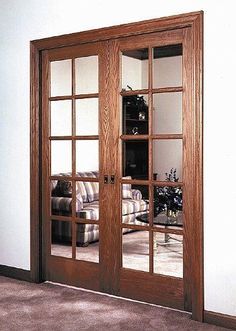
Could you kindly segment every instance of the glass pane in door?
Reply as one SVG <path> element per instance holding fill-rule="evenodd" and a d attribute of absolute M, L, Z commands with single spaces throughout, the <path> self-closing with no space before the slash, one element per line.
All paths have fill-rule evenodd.
<path fill-rule="evenodd" d="M 51 101 L 51 136 L 71 136 L 72 134 L 72 119 L 71 121 L 72 115 L 72 102 L 69 100 L 62 100 L 58 101 Z"/>
<path fill-rule="evenodd" d="M 99 129 L 99 102 L 98 98 L 88 98 L 84 99 L 77 99 L 76 102 L 76 135 L 98 135 Z"/>
<path fill-rule="evenodd" d="M 69 258 L 72 258 L 72 239 L 71 222 L 67 221 L 62 221 L 52 220 L 51 223 L 51 255 Z"/>
<path fill-rule="evenodd" d="M 148 163 L 149 165 L 148 158 L 148 140 L 144 141 L 145 140 L 125 140 L 127 141 L 123 141 L 123 177 L 126 176 L 131 176 L 132 179 L 140 179 L 144 180 L 148 179 Z"/>
<path fill-rule="evenodd" d="M 65 173 L 65 175 L 71 175 L 72 169 L 72 144 L 70 140 L 52 140 L 51 143 L 51 175 L 57 175 L 61 173 Z"/>
<path fill-rule="evenodd" d="M 123 251 L 122 259 L 122 264 L 123 268 L 127 268 L 132 269 L 144 271 L 149 272 L 149 231 L 133 231 L 127 228 L 123 228 L 122 237 L 122 253 Z"/>
<path fill-rule="evenodd" d="M 176 277 L 183 277 L 183 237 L 184 236 L 170 233 L 166 233 L 154 232 L 153 245 L 153 251 L 154 273 Z"/>
<path fill-rule="evenodd" d="M 98 93 L 98 58 L 97 54 L 92 56 L 83 57 L 77 58 L 75 60 L 75 78 L 76 90 L 76 94 L 85 94 Z"/>
<path fill-rule="evenodd" d="M 182 139 L 161 139 L 159 140 L 153 140 L 153 169 L 156 179 L 160 181 L 182 181 Z"/>
<path fill-rule="evenodd" d="M 132 90 L 139 90 L 148 88 L 148 49 L 138 49 L 136 50 L 128 50 L 122 52 L 122 89 L 127 91 Z"/>
<path fill-rule="evenodd" d="M 182 44 L 176 45 L 171 45 L 159 47 L 155 47 L 153 50 L 153 88 L 173 87 L 178 86 L 182 86 Z"/>
<path fill-rule="evenodd" d="M 51 97 L 58 96 L 71 95 L 72 93 L 72 62 L 70 58 L 69 60 L 55 61 L 51 62 Z"/>
<path fill-rule="evenodd" d="M 161 93 L 153 95 L 153 134 L 182 134 L 182 92 L 177 92 L 175 93 Z"/>
<path fill-rule="evenodd" d="M 122 99 L 122 112 L 123 126 L 123 130 L 122 130 L 124 135 L 129 135 L 148 134 L 148 96 L 146 95 L 134 95 L 130 96 L 123 96 Z"/>
<path fill-rule="evenodd" d="M 98 171 L 99 167 L 99 141 L 97 140 L 77 140 L 76 143 L 76 171 L 79 172 L 83 172 Z"/>
<path fill-rule="evenodd" d="M 87 261 L 92 262 L 99 263 L 99 225 L 97 224 L 87 224 L 77 223 L 76 226 L 76 259 L 79 260 Z"/>

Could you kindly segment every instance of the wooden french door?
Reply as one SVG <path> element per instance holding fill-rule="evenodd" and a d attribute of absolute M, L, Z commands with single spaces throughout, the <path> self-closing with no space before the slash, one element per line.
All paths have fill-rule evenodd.
<path fill-rule="evenodd" d="M 192 107 L 193 76 L 192 67 L 192 41 L 189 27 L 174 30 L 72 46 L 43 51 L 42 62 L 42 193 L 43 253 L 43 278 L 86 288 L 191 311 L 192 299 L 192 275 L 191 253 L 193 249 L 193 208 L 194 126 Z"/>

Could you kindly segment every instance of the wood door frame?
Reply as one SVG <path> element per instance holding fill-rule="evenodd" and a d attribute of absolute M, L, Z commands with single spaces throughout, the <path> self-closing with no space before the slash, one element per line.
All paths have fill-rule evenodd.
<path fill-rule="evenodd" d="M 30 156 L 30 240 L 31 246 L 30 250 L 31 256 L 31 281 L 40 282 L 42 277 L 42 248 L 41 213 L 41 198 L 42 194 L 41 181 L 41 92 L 40 82 L 41 80 L 40 74 L 41 70 L 41 55 L 42 51 L 59 47 L 71 46 L 98 41 L 102 41 L 154 32 L 170 30 L 181 28 L 189 27 L 191 31 L 191 35 L 193 42 L 194 55 L 193 64 L 193 93 L 192 108 L 194 119 L 194 153 L 193 157 L 195 166 L 193 170 L 193 179 L 195 191 L 194 199 L 193 222 L 194 226 L 193 237 L 193 246 L 195 249 L 190 252 L 192 259 L 192 296 L 192 317 L 194 320 L 203 321 L 204 301 L 203 272 L 203 153 L 202 142 L 203 136 L 202 132 L 203 128 L 202 120 L 203 114 L 202 96 L 203 62 L 203 11 L 196 12 L 150 20 L 116 26 L 70 34 L 36 40 L 30 42 Z"/>

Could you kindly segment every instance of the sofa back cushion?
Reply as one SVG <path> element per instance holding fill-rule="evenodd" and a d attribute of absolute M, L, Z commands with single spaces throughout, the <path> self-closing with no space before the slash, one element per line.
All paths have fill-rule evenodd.
<path fill-rule="evenodd" d="M 86 193 L 86 198 L 87 200 L 83 202 L 92 202 L 98 200 L 99 200 L 99 183 L 97 182 L 87 182 L 85 181 L 81 183 L 83 183 Z M 77 176 L 81 177 L 85 177 L 98 178 L 98 171 L 91 171 L 89 172 L 77 172 Z"/>
<path fill-rule="evenodd" d="M 88 197 L 84 182 L 80 181 L 77 181 L 76 184 L 76 196 L 80 195 L 82 198 L 83 202 L 88 202 Z"/>
<path fill-rule="evenodd" d="M 99 200 L 99 183 L 97 182 L 84 182 L 85 187 L 86 189 L 88 200 L 88 202 L 91 202 Z"/>
<path fill-rule="evenodd" d="M 131 184 L 122 184 L 122 198 L 125 199 L 132 199 L 132 195 Z M 125 176 L 127 177 L 123 177 L 123 179 L 132 179 L 132 177 L 130 176 Z"/>
<path fill-rule="evenodd" d="M 98 187 L 99 187 L 98 183 L 89 183 L 82 181 L 77 181 L 76 184 L 76 195 L 78 200 L 82 199 L 83 202 L 92 202 L 90 201 L 98 200 Z M 51 188 L 52 196 L 65 197 L 72 197 L 72 182 L 68 180 L 60 180 L 56 181 L 53 181 L 53 183 L 51 183 Z M 76 176 L 81 177 L 87 177 L 98 178 L 98 175 L 99 177 L 98 171 L 91 171 L 89 172 L 78 172 L 77 171 Z M 56 176 L 70 176 L 73 174 L 69 173 L 61 173 Z"/>
<path fill-rule="evenodd" d="M 72 197 L 72 182 L 67 180 L 59 180 L 58 179 L 57 184 L 53 191 L 53 196 L 62 197 Z M 84 182 L 81 182 L 77 181 L 76 184 L 76 196 L 78 201 L 82 200 L 82 202 L 88 202 L 88 198 L 86 189 L 85 188 Z"/>

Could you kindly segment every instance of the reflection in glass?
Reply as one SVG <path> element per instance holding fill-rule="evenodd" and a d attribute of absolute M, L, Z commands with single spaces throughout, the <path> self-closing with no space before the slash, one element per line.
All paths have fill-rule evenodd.
<path fill-rule="evenodd" d="M 147 95 L 135 95 L 133 96 L 123 96 L 122 99 L 122 107 L 123 129 L 123 133 L 124 135 L 131 134 L 129 135 L 144 134 L 148 134 L 148 99 Z"/>
<path fill-rule="evenodd" d="M 148 49 L 140 49 L 138 50 L 134 50 L 124 51 L 122 54 L 122 89 L 127 90 L 134 89 L 132 90 L 143 89 L 148 89 Z"/>
<path fill-rule="evenodd" d="M 98 99 L 96 98 L 90 98 L 88 99 L 77 99 L 76 102 L 76 135 L 98 135 Z"/>
<path fill-rule="evenodd" d="M 51 136 L 71 136 L 72 132 L 71 127 L 71 101 L 67 100 L 62 100 L 64 101 L 52 101 L 51 104 Z"/>
<path fill-rule="evenodd" d="M 162 93 L 153 95 L 153 134 L 159 134 L 163 133 L 166 134 L 182 134 L 182 93 Z"/>
<path fill-rule="evenodd" d="M 127 184 L 121 184 L 122 192 L 122 223 L 128 224 L 148 226 L 149 222 L 149 195 L 148 186 L 135 185 Z M 123 178 L 132 179 L 128 176 Z"/>
<path fill-rule="evenodd" d="M 51 96 L 56 96 L 71 95 L 72 91 L 72 85 L 71 64 L 71 60 L 64 60 L 60 61 L 57 61 L 51 62 Z"/>
<path fill-rule="evenodd" d="M 64 257 L 68 258 L 72 258 L 72 239 L 71 226 L 71 222 L 65 221 L 60 221 L 52 220 L 51 225 L 51 255 Z"/>
<path fill-rule="evenodd" d="M 72 152 L 72 148 L 71 141 L 63 140 L 53 140 L 55 141 L 51 141 L 51 173 L 52 175 L 56 175 L 60 173 L 71 173 L 72 169 L 72 156 L 71 158 Z"/>
<path fill-rule="evenodd" d="M 94 56 L 90 56 L 78 58 L 75 59 L 75 70 L 76 90 L 76 94 L 97 93 L 98 93 L 98 56 L 96 55 L 92 55 Z"/>
<path fill-rule="evenodd" d="M 99 141 L 97 140 L 77 140 L 76 143 L 76 170 L 77 172 L 90 171 L 97 171 L 99 168 Z"/>
<path fill-rule="evenodd" d="M 139 141 L 123 141 L 123 176 L 130 176 L 134 179 L 148 179 L 148 141 L 141 140 Z"/>
<path fill-rule="evenodd" d="M 149 231 L 139 231 L 125 233 L 130 229 L 123 229 L 122 242 L 123 245 L 122 250 L 122 264 L 123 268 L 127 268 L 132 269 L 144 271 L 149 272 Z"/>
<path fill-rule="evenodd" d="M 154 232 L 153 242 L 154 254 L 154 273 L 176 277 L 183 277 L 183 237 L 182 235 Z"/>
<path fill-rule="evenodd" d="M 99 226 L 95 224 L 76 224 L 76 239 L 77 243 L 76 252 L 76 259 L 79 260 L 88 261 L 92 262 L 99 263 Z"/>
<path fill-rule="evenodd" d="M 154 217 L 153 224 L 159 226 L 166 226 L 182 228 L 183 226 L 183 213 L 182 215 L 183 200 L 182 187 L 174 187 L 168 186 L 162 187 L 154 186 L 154 190 L 153 194 L 154 198 L 154 204 L 153 208 L 154 212 Z"/>
<path fill-rule="evenodd" d="M 156 47 L 153 52 L 154 56 L 153 63 L 153 88 L 169 87 L 182 86 L 182 45 L 167 45 L 169 46 Z"/>
<path fill-rule="evenodd" d="M 53 215 L 72 216 L 72 182 L 64 179 L 60 180 L 52 180 L 51 183 L 51 214 Z"/>
<path fill-rule="evenodd" d="M 182 139 L 164 139 L 162 140 L 153 140 L 153 168 L 155 176 L 157 180 L 162 181 L 168 180 L 170 174 L 171 176 L 171 172 L 174 172 L 175 178 L 182 182 Z"/>

